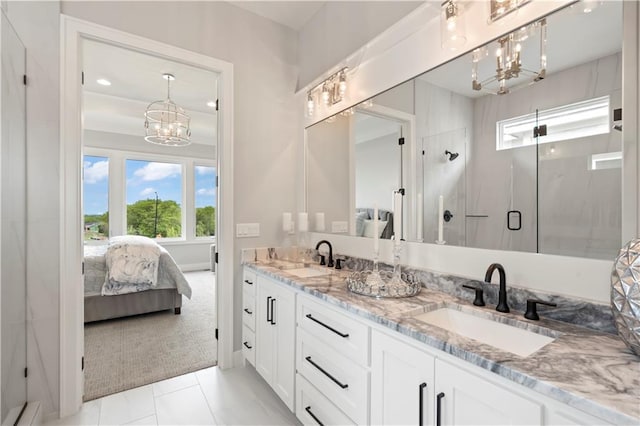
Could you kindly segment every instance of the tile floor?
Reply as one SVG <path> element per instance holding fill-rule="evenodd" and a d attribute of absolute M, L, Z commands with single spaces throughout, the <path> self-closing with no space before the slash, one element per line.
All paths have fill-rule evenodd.
<path fill-rule="evenodd" d="M 251 367 L 240 367 L 221 371 L 217 366 L 169 379 L 108 396 L 85 403 L 78 414 L 65 418 L 45 423 L 46 426 L 61 425 L 248 425 L 299 425 L 298 421 L 278 397 Z"/>

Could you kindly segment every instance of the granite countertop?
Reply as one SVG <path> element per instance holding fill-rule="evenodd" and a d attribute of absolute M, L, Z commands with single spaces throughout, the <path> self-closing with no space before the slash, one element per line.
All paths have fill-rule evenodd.
<path fill-rule="evenodd" d="M 469 302 L 443 292 L 423 288 L 419 295 L 410 298 L 394 299 L 377 299 L 348 292 L 345 280 L 351 271 L 332 269 L 330 275 L 307 278 L 299 278 L 287 272 L 287 268 L 303 266 L 280 260 L 244 262 L 245 266 L 341 308 L 490 371 L 568 405 L 616 424 L 640 424 L 640 359 L 631 353 L 617 336 L 600 332 L 563 322 L 541 318 L 540 322 L 524 320 L 521 312 L 497 313 L 492 306 L 476 307 Z M 445 306 L 465 311 L 473 311 L 480 316 L 499 317 L 500 322 L 518 324 L 542 334 L 557 336 L 555 340 L 529 356 L 524 358 L 428 324 L 412 317 L 417 314 Z"/>

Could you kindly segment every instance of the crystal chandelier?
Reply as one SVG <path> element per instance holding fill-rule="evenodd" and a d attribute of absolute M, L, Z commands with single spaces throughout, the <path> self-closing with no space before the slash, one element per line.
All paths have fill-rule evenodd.
<path fill-rule="evenodd" d="M 527 85 L 545 78 L 547 65 L 546 48 L 547 29 L 546 18 L 539 21 L 523 27 L 497 40 L 499 46 L 496 50 L 496 73 L 480 82 L 478 76 L 478 64 L 483 57 L 489 55 L 486 47 L 475 49 L 472 54 L 472 89 L 500 95 L 510 93 L 510 88 L 506 86 L 508 80 L 516 80 L 523 76 L 528 76 L 533 80 L 524 82 L 518 81 L 511 88 L 512 89 L 523 84 Z M 539 55 L 540 67 L 538 71 L 529 70 L 523 67 L 521 57 L 522 47 L 521 43 L 537 30 L 539 31 L 540 41 L 540 50 Z"/>
<path fill-rule="evenodd" d="M 164 73 L 163 78 L 167 80 L 167 98 L 162 101 L 156 101 L 148 105 L 145 114 L 145 140 L 151 143 L 168 146 L 185 146 L 191 144 L 190 118 L 184 109 L 175 104 L 170 98 L 170 82 L 176 78 L 171 74 Z"/>

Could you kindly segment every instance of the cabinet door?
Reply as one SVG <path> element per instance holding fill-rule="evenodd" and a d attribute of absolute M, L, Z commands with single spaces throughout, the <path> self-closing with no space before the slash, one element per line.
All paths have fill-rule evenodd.
<path fill-rule="evenodd" d="M 295 330 L 296 326 L 295 319 L 295 292 L 276 284 L 273 289 L 275 301 L 271 302 L 271 315 L 273 326 L 275 331 L 273 348 L 275 352 L 274 357 L 273 378 L 271 385 L 274 390 L 285 403 L 291 411 L 294 411 L 294 392 L 295 370 Z"/>
<path fill-rule="evenodd" d="M 427 354 L 407 344 L 378 332 L 372 331 L 371 360 L 371 423 L 378 425 L 432 425 L 434 418 L 434 392 L 435 388 L 434 371 L 434 358 Z"/>
<path fill-rule="evenodd" d="M 257 279 L 257 284 L 255 304 L 256 321 L 255 334 L 255 366 L 258 373 L 264 378 L 267 383 L 271 384 L 273 379 L 275 347 L 274 346 L 274 339 L 275 327 L 272 323 L 271 318 L 271 307 L 274 294 L 273 290 L 274 284 L 260 276 Z"/>
<path fill-rule="evenodd" d="M 437 398 L 441 394 L 440 403 L 441 425 L 542 425 L 542 406 L 537 403 L 465 370 L 453 366 L 440 360 L 436 360 L 436 406 L 438 405 Z"/>

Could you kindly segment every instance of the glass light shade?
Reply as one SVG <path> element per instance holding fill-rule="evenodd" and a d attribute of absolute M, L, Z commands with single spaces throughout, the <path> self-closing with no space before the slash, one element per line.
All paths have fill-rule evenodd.
<path fill-rule="evenodd" d="M 441 7 L 441 41 L 443 49 L 458 50 L 467 42 L 466 34 L 464 12 L 460 4 L 460 3 L 453 0 L 446 0 Z"/>
<path fill-rule="evenodd" d="M 168 146 L 185 146 L 191 143 L 190 138 L 191 134 L 190 127 L 190 119 L 183 109 L 167 98 L 166 100 L 153 102 L 147 108 L 145 115 L 145 140 L 151 143 Z"/>

